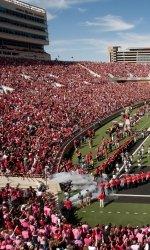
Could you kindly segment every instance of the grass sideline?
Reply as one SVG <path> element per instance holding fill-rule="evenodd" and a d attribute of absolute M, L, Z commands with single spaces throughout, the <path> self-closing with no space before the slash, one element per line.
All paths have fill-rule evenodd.
<path fill-rule="evenodd" d="M 148 204 L 125 203 L 116 203 L 114 202 L 107 205 L 106 207 L 102 208 L 99 207 L 99 202 L 95 202 L 90 205 L 90 206 L 77 210 L 76 215 L 78 219 L 78 220 L 83 222 L 86 221 L 92 227 L 98 224 L 103 224 L 107 225 L 107 224 L 111 223 L 114 225 L 127 225 L 138 226 L 147 225 L 150 221 L 150 205 Z"/>
<path fill-rule="evenodd" d="M 147 153 L 148 151 L 148 147 L 150 147 L 150 135 L 147 140 L 143 143 L 144 149 L 144 157 L 142 158 L 141 165 L 150 167 L 150 155 L 149 157 Z M 134 166 L 137 165 L 138 153 L 138 151 L 141 149 L 139 149 L 133 157 L 133 164 Z"/>
<path fill-rule="evenodd" d="M 95 136 L 93 140 L 93 146 L 90 150 L 88 143 L 88 142 L 83 143 L 80 148 L 80 150 L 83 156 L 87 154 L 91 151 L 96 158 L 96 150 L 98 146 L 102 140 L 103 136 L 104 138 L 108 138 L 108 136 L 106 133 L 107 129 L 111 126 L 113 121 L 121 121 L 121 116 L 120 116 L 106 124 L 98 129 L 95 133 Z M 141 118 L 134 128 L 134 131 L 139 131 L 143 129 L 148 129 L 150 124 L 150 117 L 146 117 L 148 116 L 146 114 L 145 116 Z M 75 164 L 79 163 L 78 162 L 77 157 L 75 151 L 72 157 L 72 162 Z M 98 162 L 94 159 L 94 168 L 101 164 L 107 159 L 102 160 Z M 131 114 L 133 114 L 132 115 L 136 113 L 138 109 L 134 109 Z M 128 137 L 121 141 L 121 144 L 127 140 L 128 138 Z M 110 156 L 114 151 L 115 152 L 114 149 L 111 154 L 110 152 Z"/>
<path fill-rule="evenodd" d="M 129 203 L 118 203 L 113 202 L 109 204 L 104 208 L 100 208 L 99 205 L 99 201 L 92 203 L 91 206 L 80 209 L 76 211 L 76 217 L 77 217 L 79 221 L 86 221 L 92 226 L 94 226 L 98 224 L 103 224 L 108 225 L 106 224 L 111 223 L 114 225 L 126 225 L 139 226 L 146 225 L 149 221 L 150 223 L 150 206 L 149 204 Z M 103 137 L 107 137 L 106 132 L 107 129 L 111 126 L 112 122 L 113 121 L 111 121 L 96 131 L 95 136 L 93 143 L 93 149 L 89 149 L 88 143 L 86 143 L 82 144 L 80 149 L 82 154 L 84 155 L 88 153 L 90 151 L 95 152 L 96 147 L 99 145 Z M 141 118 L 134 128 L 134 131 L 140 131 L 145 129 L 147 130 L 150 126 L 150 117 L 149 117 L 145 115 L 145 116 Z M 145 152 L 150 144 L 150 140 L 149 140 L 145 142 Z M 76 155 L 74 154 L 72 159 L 75 164 L 77 161 Z M 121 116 L 120 116 L 114 120 L 116 121 L 120 121 L 121 120 Z M 131 113 L 133 114 L 138 110 L 136 109 Z M 148 167 L 150 164 L 150 159 L 148 159 Z M 135 156 L 135 161 L 136 159 L 136 154 Z M 148 158 L 144 158 L 145 160 Z M 96 168 L 96 163 L 95 166 Z"/>

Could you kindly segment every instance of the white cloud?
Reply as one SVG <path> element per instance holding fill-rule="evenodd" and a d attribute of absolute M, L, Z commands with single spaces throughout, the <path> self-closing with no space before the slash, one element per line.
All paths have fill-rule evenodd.
<path fill-rule="evenodd" d="M 127 31 L 124 35 L 123 33 L 118 33 L 118 34 L 122 39 L 123 37 L 130 42 L 138 43 L 142 43 L 141 42 L 145 44 L 146 42 L 146 45 L 148 41 L 150 44 L 150 34 L 145 34 L 131 33 L 133 32 L 127 33 Z"/>
<path fill-rule="evenodd" d="M 101 39 L 97 38 L 75 38 L 77 39 L 72 39 L 56 40 L 52 42 L 53 47 L 68 49 L 69 48 L 77 48 L 82 49 L 82 47 L 87 48 L 91 47 L 99 49 L 98 48 L 106 42 Z"/>
<path fill-rule="evenodd" d="M 56 15 L 54 15 L 47 11 L 47 19 L 48 21 L 52 20 L 56 18 Z"/>
<path fill-rule="evenodd" d="M 75 61 L 76 60 L 100 60 L 107 61 L 109 60 L 108 53 L 108 47 L 111 46 L 121 46 L 123 50 L 128 48 L 131 47 L 149 47 L 150 35 L 150 34 L 141 34 L 129 32 L 117 32 L 115 36 L 104 38 L 99 37 L 95 38 L 90 37 L 88 38 L 81 38 L 58 40 L 52 41 L 51 45 L 53 45 L 48 48 L 49 53 L 51 53 L 53 58 L 57 57 L 59 55 L 62 60 L 70 60 L 73 55 Z"/>
<path fill-rule="evenodd" d="M 92 21 L 86 21 L 84 25 L 86 26 L 93 27 L 100 27 L 102 31 L 119 31 L 128 30 L 134 28 L 135 25 L 132 23 L 127 22 L 122 19 L 123 18 L 119 16 L 107 15 L 103 17 L 97 17 Z"/>
<path fill-rule="evenodd" d="M 119 34 L 118 32 L 118 44 L 122 46 L 123 49 L 131 47 L 149 47 L 150 45 L 150 34 L 142 34 L 130 32 L 129 34 L 128 32 L 124 33 L 120 32 Z M 113 41 L 115 42 L 116 45 L 117 43 L 117 41 Z"/>
<path fill-rule="evenodd" d="M 89 61 L 96 60 L 101 60 L 107 56 L 105 48 L 106 48 L 106 46 L 105 41 L 99 38 L 76 38 L 74 39 L 66 39 L 51 41 L 52 46 L 47 47 L 47 52 L 49 52 L 52 56 L 53 59 L 58 58 L 58 55 L 60 60 L 74 60 L 78 61 L 82 60 L 91 60 Z"/>
<path fill-rule="evenodd" d="M 98 0 L 41 0 L 43 1 L 37 0 L 26 0 L 26 2 L 37 5 L 44 8 L 59 9 L 65 9 L 73 5 L 78 4 L 83 4 L 95 2 L 100 1 Z"/>
<path fill-rule="evenodd" d="M 99 56 L 107 51 L 105 51 L 106 45 L 104 40 L 97 38 L 75 38 L 77 39 L 59 40 L 52 41 L 52 45 L 51 49 L 50 46 L 48 49 L 49 53 L 52 53 L 53 58 L 57 57 L 58 55 L 62 58 L 66 60 L 71 60 L 69 59 L 73 56 L 75 60 L 83 60 L 84 58 L 87 59 L 92 60 L 92 55 L 95 55 L 101 57 Z"/>
<path fill-rule="evenodd" d="M 82 13 L 85 13 L 87 10 L 88 9 L 82 8 L 78 8 L 78 11 Z"/>

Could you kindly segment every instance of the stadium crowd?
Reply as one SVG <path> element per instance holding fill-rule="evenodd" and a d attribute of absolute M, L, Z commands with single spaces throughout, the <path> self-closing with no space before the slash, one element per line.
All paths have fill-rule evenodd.
<path fill-rule="evenodd" d="M 133 82 L 120 84 L 111 82 L 109 78 L 109 74 L 122 77 L 137 76 L 149 76 L 150 65 L 115 64 L 82 63 L 53 62 L 49 63 L 44 62 L 16 61 L 14 60 L 0 59 L 0 81 L 3 86 L 10 87 L 15 90 L 11 93 L 0 93 L 0 173 L 8 175 L 34 175 L 43 174 L 45 169 L 50 173 L 57 171 L 57 166 L 54 167 L 55 160 L 62 144 L 75 133 L 81 130 L 98 119 L 106 117 L 120 108 L 131 105 L 137 102 L 147 100 L 150 95 L 149 85 L 146 83 L 139 83 Z M 37 189 L 30 188 L 23 190 L 18 187 L 13 189 L 9 184 L 5 187 L 0 189 L 0 250 L 28 250 L 33 249 L 37 250 L 60 249 L 119 250 L 149 249 L 150 237 L 150 226 L 148 225 L 140 228 L 107 225 L 97 225 L 93 228 L 85 222 L 75 226 L 70 223 L 70 218 L 73 212 L 73 206 L 70 200 L 65 200 L 63 206 L 63 216 L 57 206 L 55 198 L 53 194 L 47 193 L 45 189 L 41 187 Z M 118 188 L 117 179 L 108 188 Z M 128 185 L 129 176 L 124 178 L 124 186 Z M 139 177 L 146 181 L 148 177 Z"/>
<path fill-rule="evenodd" d="M 93 228 L 85 222 L 79 223 L 75 226 L 69 222 L 70 218 L 68 216 L 72 217 L 73 213 L 73 205 L 69 199 L 65 200 L 63 206 L 63 211 L 65 211 L 63 215 L 56 210 L 55 197 L 51 194 L 45 192 L 42 188 L 34 189 L 31 187 L 26 190 L 23 190 L 18 187 L 13 189 L 8 183 L 4 188 L 0 189 L 0 250 L 30 250 L 32 249 L 36 250 L 67 249 L 71 250 L 75 249 L 79 250 L 83 249 L 92 250 L 138 250 L 142 249 L 148 250 L 150 242 L 150 227 L 149 225 L 141 227 L 141 228 L 129 226 L 114 226 L 110 224 L 106 226 L 98 224 Z"/>
<path fill-rule="evenodd" d="M 149 69 L 149 65 L 139 65 L 139 66 L 124 64 L 109 64 L 83 63 L 84 67 L 79 63 L 55 62 L 48 63 L 44 62 L 16 61 L 14 60 L 0 59 L 0 68 L 1 66 L 0 79 L 1 85 L 8 86 L 15 90 L 10 94 L 6 94 L 0 95 L 0 148 L 1 174 L 37 175 L 43 173 L 46 167 L 48 173 L 57 172 L 57 166 L 54 167 L 54 163 L 61 146 L 72 134 L 82 130 L 82 129 L 91 124 L 99 118 L 104 118 L 119 109 L 137 102 L 147 100 L 150 96 L 148 83 L 137 83 L 133 82 L 120 84 L 110 82 L 108 76 L 111 74 L 128 77 L 129 74 L 144 76 L 148 75 Z M 100 74 L 100 78 L 92 73 L 90 69 Z"/>

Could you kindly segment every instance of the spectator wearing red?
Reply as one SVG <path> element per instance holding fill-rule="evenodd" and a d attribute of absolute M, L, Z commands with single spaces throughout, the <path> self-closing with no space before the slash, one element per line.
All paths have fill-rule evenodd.
<path fill-rule="evenodd" d="M 99 203 L 100 207 L 104 208 L 105 194 L 103 191 L 98 195 Z"/>

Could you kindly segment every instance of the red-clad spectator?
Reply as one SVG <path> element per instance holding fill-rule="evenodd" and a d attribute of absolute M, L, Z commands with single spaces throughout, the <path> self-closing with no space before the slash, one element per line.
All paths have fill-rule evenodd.
<path fill-rule="evenodd" d="M 105 193 L 102 191 L 98 196 L 100 207 L 104 208 L 102 207 L 104 207 Z"/>

